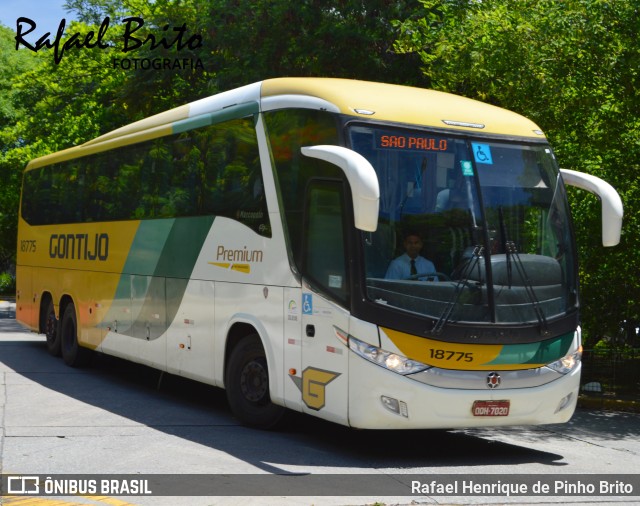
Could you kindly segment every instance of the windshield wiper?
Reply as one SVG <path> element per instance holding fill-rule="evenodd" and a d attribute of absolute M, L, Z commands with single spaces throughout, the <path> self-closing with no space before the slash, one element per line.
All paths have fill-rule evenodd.
<path fill-rule="evenodd" d="M 461 294 L 465 286 L 469 286 L 469 280 L 472 273 L 478 264 L 484 253 L 484 247 L 481 245 L 476 245 L 474 249 L 471 257 L 461 272 L 460 277 L 454 288 L 454 294 L 437 321 L 435 323 L 431 331 L 435 334 L 439 334 L 447 323 L 449 322 L 454 309 L 458 302 Z M 478 279 L 481 279 L 480 275 Z"/>
<path fill-rule="evenodd" d="M 507 249 L 511 255 L 513 255 L 517 272 L 522 280 L 523 286 L 532 306 L 540 327 L 541 334 L 545 336 L 549 334 L 547 320 L 545 316 L 532 284 L 527 274 L 523 263 L 520 257 L 514 242 L 506 240 Z"/>
<path fill-rule="evenodd" d="M 498 209 L 500 229 L 502 247 L 506 257 L 507 271 L 508 288 L 511 289 L 512 285 L 512 276 L 511 253 L 511 249 L 508 245 L 507 242 L 506 228 L 504 218 L 502 205 Z"/>
<path fill-rule="evenodd" d="M 521 258 L 520 257 L 515 242 L 509 239 L 506 234 L 506 228 L 502 206 L 498 210 L 503 248 L 504 248 L 507 266 L 508 289 L 512 288 L 512 277 L 511 258 L 513 257 L 516 268 L 519 275 L 528 298 L 533 308 L 534 313 L 539 323 L 541 334 L 548 335 L 548 328 L 547 321 L 530 279 L 527 273 Z"/>

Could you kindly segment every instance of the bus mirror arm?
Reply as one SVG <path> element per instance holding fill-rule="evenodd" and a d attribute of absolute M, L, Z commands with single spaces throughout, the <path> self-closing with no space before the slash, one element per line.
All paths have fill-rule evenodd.
<path fill-rule="evenodd" d="M 620 240 L 623 212 L 623 205 L 620 197 L 616 190 L 608 183 L 598 177 L 584 173 L 566 169 L 560 169 L 564 183 L 588 191 L 595 194 L 600 198 L 602 207 L 602 240 L 603 246 L 614 246 L 618 244 Z"/>
<path fill-rule="evenodd" d="M 377 229 L 380 193 L 378 179 L 375 171 L 369 162 L 361 155 L 350 149 L 344 147 L 331 145 L 319 145 L 308 147 L 301 147 L 302 155 L 323 160 L 339 167 L 345 174 L 350 185 L 354 209 L 354 219 L 356 228 L 364 231 L 373 232 Z"/>

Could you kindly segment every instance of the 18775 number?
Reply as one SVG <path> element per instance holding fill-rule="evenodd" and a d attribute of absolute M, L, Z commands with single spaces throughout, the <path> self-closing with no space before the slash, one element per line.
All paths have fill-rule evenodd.
<path fill-rule="evenodd" d="M 430 358 L 438 360 L 473 362 L 473 353 L 471 352 L 452 351 L 452 350 L 435 349 L 431 348 L 430 351 Z"/>
<path fill-rule="evenodd" d="M 36 240 L 21 240 L 20 243 L 20 248 L 21 252 L 26 253 L 35 253 L 36 251 Z"/>

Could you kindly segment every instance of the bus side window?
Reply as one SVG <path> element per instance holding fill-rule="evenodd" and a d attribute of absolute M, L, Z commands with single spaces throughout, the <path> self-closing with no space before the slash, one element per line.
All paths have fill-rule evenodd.
<path fill-rule="evenodd" d="M 305 234 L 303 258 L 303 274 L 341 302 L 346 303 L 348 299 L 348 284 L 346 265 L 346 256 L 344 234 L 344 198 L 343 191 L 344 185 L 341 181 L 311 180 L 307 192 L 307 201 L 305 211 Z"/>

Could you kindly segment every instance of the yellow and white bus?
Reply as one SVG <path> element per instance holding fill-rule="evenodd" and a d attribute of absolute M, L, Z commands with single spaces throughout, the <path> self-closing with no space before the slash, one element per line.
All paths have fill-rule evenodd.
<path fill-rule="evenodd" d="M 623 205 L 614 189 L 598 178 L 560 169 L 543 132 L 529 120 L 500 108 L 440 92 L 378 83 L 322 78 L 279 78 L 256 83 L 212 96 L 128 125 L 86 143 L 30 162 L 24 174 L 19 223 L 17 279 L 17 319 L 31 330 L 45 334 L 48 350 L 71 366 L 83 365 L 96 350 L 226 389 L 232 412 L 245 424 L 266 428 L 276 423 L 287 408 L 353 427 L 400 429 L 536 424 L 566 422 L 574 412 L 579 386 L 581 347 L 576 253 L 564 182 L 598 193 L 603 205 L 603 243 L 614 246 L 619 240 Z M 388 266 L 401 255 L 408 235 L 427 263 L 405 275 Z"/>

